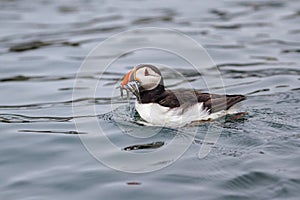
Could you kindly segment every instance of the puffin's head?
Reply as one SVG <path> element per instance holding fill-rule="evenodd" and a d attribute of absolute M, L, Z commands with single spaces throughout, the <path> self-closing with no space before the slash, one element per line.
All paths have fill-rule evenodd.
<path fill-rule="evenodd" d="M 129 90 L 131 92 L 136 96 L 138 96 L 139 92 L 144 91 L 149 91 L 154 89 L 160 85 L 163 86 L 163 79 L 161 73 L 158 68 L 152 65 L 146 64 L 142 64 L 135 67 L 126 74 L 121 83 L 121 89 Z"/>

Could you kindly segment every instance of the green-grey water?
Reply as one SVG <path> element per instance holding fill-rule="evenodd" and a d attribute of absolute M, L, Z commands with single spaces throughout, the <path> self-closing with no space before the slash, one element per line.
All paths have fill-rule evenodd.
<path fill-rule="evenodd" d="M 300 61 L 299 57 L 300 45 L 300 4 L 298 0 L 230 1 L 122 1 L 118 0 L 108 1 L 49 1 L 17 1 L 0 0 L 0 7 L 0 134 L 0 199 L 95 199 L 298 199 L 300 186 L 299 103 Z M 227 93 L 247 94 L 248 98 L 240 107 L 240 111 L 247 111 L 248 115 L 239 120 L 228 120 L 222 125 L 223 129 L 219 139 L 208 156 L 203 159 L 197 157 L 209 124 L 200 124 L 195 139 L 183 156 L 171 165 L 158 171 L 142 174 L 132 174 L 120 172 L 109 168 L 93 158 L 85 148 L 79 137 L 88 137 L 89 133 L 77 132 L 72 111 L 72 105 L 81 107 L 94 104 L 102 126 L 111 140 L 121 148 L 131 147 L 138 144 L 150 144 L 155 142 L 155 148 L 162 148 L 176 135 L 176 129 L 163 129 L 161 133 L 149 138 L 135 138 L 122 132 L 116 120 L 122 121 L 123 128 L 130 132 L 135 132 L 141 128 L 132 118 L 132 107 L 118 99 L 111 99 L 112 93 L 118 94 L 115 86 L 125 73 L 133 66 L 140 63 L 161 63 L 173 67 L 185 77 L 194 88 L 205 90 L 201 76 L 188 67 L 182 60 L 164 52 L 152 50 L 138 51 L 122 56 L 103 74 L 101 91 L 97 90 L 95 98 L 72 99 L 72 93 L 76 74 L 85 57 L 97 44 L 114 34 L 134 28 L 157 27 L 174 29 L 186 34 L 201 44 L 209 53 L 221 72 Z M 172 71 L 164 70 L 166 82 L 170 89 L 183 87 L 183 82 L 179 81 Z M 98 70 L 77 78 L 84 80 L 97 80 L 102 71 Z M 113 57 L 115 52 L 107 48 L 107 56 L 95 58 L 95 62 Z M 135 43 L 141 42 L 138 38 L 131 41 Z M 153 128 L 142 128 L 150 132 Z M 85 87 L 76 89 L 85 91 Z M 111 118 L 113 112 L 116 116 Z"/>

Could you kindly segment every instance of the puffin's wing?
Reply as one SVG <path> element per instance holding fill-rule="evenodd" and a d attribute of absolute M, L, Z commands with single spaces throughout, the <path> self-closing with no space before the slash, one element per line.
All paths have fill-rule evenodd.
<path fill-rule="evenodd" d="M 211 113 L 217 112 L 223 110 L 227 110 L 231 107 L 237 103 L 246 99 L 247 98 L 243 95 L 222 95 L 203 93 L 197 93 L 198 101 L 199 102 L 204 102 L 204 107 L 207 107 Z"/>
<path fill-rule="evenodd" d="M 242 95 L 220 95 L 216 94 L 202 93 L 198 91 L 192 90 L 176 89 L 178 90 L 166 90 L 164 95 L 163 96 L 158 102 L 160 105 L 171 108 L 180 107 L 184 110 L 190 106 L 195 104 L 198 103 L 203 103 L 204 108 L 208 110 L 211 113 L 217 112 L 222 110 L 226 110 L 233 106 L 235 104 L 246 99 L 246 97 Z"/>

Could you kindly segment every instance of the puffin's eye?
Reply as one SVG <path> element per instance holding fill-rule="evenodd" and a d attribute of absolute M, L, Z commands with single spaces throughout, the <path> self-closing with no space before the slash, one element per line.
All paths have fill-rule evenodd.
<path fill-rule="evenodd" d="M 145 69 L 144 74 L 145 76 L 149 76 L 149 73 L 147 69 Z"/>

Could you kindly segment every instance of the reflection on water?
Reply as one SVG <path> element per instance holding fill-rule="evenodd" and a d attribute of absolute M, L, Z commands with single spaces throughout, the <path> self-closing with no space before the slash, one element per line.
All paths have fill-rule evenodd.
<path fill-rule="evenodd" d="M 152 199 L 156 198 L 189 199 L 276 199 L 295 198 L 299 196 L 300 179 L 299 174 L 299 80 L 300 68 L 299 52 L 300 47 L 299 36 L 299 0 L 231 1 L 190 1 L 184 4 L 180 1 L 106 1 L 50 1 L 46 0 L 35 2 L 2 0 L 0 15 L 0 86 L 1 90 L 0 107 L 0 143 L 1 199 L 61 199 L 65 198 L 82 199 Z M 190 36 L 204 46 L 212 57 L 221 73 L 228 94 L 239 93 L 248 94 L 248 99 L 239 108 L 249 114 L 238 118 L 231 116 L 227 118 L 220 138 L 207 158 L 199 160 L 197 156 L 208 128 L 208 123 L 198 125 L 197 135 L 191 146 L 180 159 L 171 166 L 153 173 L 137 175 L 122 173 L 110 169 L 93 159 L 80 142 L 79 135 L 88 136 L 87 132 L 77 132 L 73 118 L 87 118 L 91 116 L 73 116 L 72 103 L 79 107 L 95 105 L 101 124 L 105 125 L 107 136 L 121 149 L 139 153 L 159 150 L 166 145 L 177 135 L 179 140 L 184 140 L 187 136 L 174 129 L 164 129 L 157 135 L 155 128 L 138 125 L 132 105 L 127 106 L 127 100 L 121 100 L 115 87 L 129 68 L 140 63 L 158 63 L 172 67 L 187 79 L 183 80 L 171 71 L 165 68 L 162 72 L 170 89 L 184 87 L 187 81 L 195 88 L 207 91 L 202 75 L 214 80 L 213 65 L 203 74 L 197 73 L 179 58 L 164 52 L 152 50 L 132 52 L 124 55 L 111 65 L 104 73 L 95 65 L 94 70 L 77 78 L 81 80 L 98 80 L 102 73 L 102 78 L 100 83 L 102 90 L 97 90 L 96 96 L 77 99 L 72 99 L 73 86 L 77 71 L 86 55 L 100 42 L 112 35 L 131 28 L 151 26 L 176 29 Z M 116 54 L 115 49 L 107 49 L 105 56 L 92 58 L 96 61 L 113 58 Z M 223 86 L 216 84 L 212 89 L 221 90 Z M 149 137 L 138 137 L 141 130 Z M 138 37 L 128 42 L 141 42 Z M 84 91 L 89 88 L 80 87 L 75 89 Z M 187 127 L 182 133 L 192 131 Z"/>

